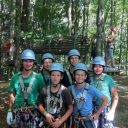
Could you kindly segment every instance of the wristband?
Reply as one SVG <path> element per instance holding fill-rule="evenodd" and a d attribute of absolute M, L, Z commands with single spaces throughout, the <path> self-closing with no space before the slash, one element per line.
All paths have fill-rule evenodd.
<path fill-rule="evenodd" d="M 10 108 L 9 107 L 8 112 L 12 112 L 12 108 Z"/>
<path fill-rule="evenodd" d="M 43 115 L 46 116 L 47 112 L 47 111 L 44 110 Z"/>

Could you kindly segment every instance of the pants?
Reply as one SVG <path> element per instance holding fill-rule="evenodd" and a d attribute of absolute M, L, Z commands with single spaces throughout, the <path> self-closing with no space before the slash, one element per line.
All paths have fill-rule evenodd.
<path fill-rule="evenodd" d="M 94 128 L 94 124 L 92 120 L 91 119 L 88 119 L 84 120 L 84 123 L 87 128 Z M 80 120 L 79 124 L 79 128 L 84 128 Z M 73 123 L 72 128 L 76 125 L 75 124 L 74 120 L 72 121 Z"/>

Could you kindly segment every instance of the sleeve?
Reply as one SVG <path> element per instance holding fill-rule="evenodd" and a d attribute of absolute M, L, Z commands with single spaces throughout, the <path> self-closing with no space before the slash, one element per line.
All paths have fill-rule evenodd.
<path fill-rule="evenodd" d="M 41 74 L 39 74 L 41 73 L 37 74 L 39 79 L 39 88 L 40 92 L 42 89 L 42 87 L 43 89 L 46 85 L 43 78 Z"/>
<path fill-rule="evenodd" d="M 68 89 L 66 88 L 63 90 L 62 97 L 66 97 L 64 98 L 66 105 L 67 106 L 73 105 L 72 104 L 72 98 L 70 93 Z"/>
<path fill-rule="evenodd" d="M 107 77 L 108 85 L 110 89 L 115 87 L 116 85 L 116 84 L 111 76 L 107 75 Z"/>
<path fill-rule="evenodd" d="M 15 87 L 14 86 L 15 80 L 15 76 L 13 75 L 11 79 L 11 80 L 8 90 L 10 92 L 15 92 Z"/>
<path fill-rule="evenodd" d="M 94 98 L 96 98 L 101 99 L 103 94 L 96 88 L 94 86 L 90 85 L 89 88 L 89 90 L 92 94 Z"/>

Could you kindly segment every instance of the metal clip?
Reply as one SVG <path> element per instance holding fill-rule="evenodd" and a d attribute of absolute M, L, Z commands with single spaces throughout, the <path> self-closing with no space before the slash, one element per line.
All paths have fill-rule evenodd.
<path fill-rule="evenodd" d="M 77 123 L 81 122 L 80 121 L 80 118 L 74 118 L 74 122 Z"/>

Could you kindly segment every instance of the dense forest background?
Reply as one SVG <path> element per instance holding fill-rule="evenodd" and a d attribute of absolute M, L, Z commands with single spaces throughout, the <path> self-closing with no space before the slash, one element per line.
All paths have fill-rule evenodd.
<path fill-rule="evenodd" d="M 110 28 L 114 26 L 118 29 L 116 37 L 116 41 L 114 53 L 115 53 L 115 57 L 116 65 L 127 65 L 128 61 L 128 9 L 127 4 L 128 6 L 128 0 L 70 0 L 0 0 L 0 46 L 1 44 L 0 51 L 0 78 L 1 80 L 5 69 L 7 69 L 7 73 L 14 69 L 15 73 L 19 69 L 20 61 L 20 55 L 23 49 L 28 48 L 32 48 L 33 45 L 38 44 L 48 43 L 55 37 L 75 36 L 76 37 L 80 36 L 83 37 L 87 37 L 87 41 L 90 42 L 93 34 L 97 33 L 97 55 L 105 56 L 104 51 L 105 39 L 108 35 Z M 3 46 L 6 41 L 14 42 L 15 40 L 16 48 L 13 65 L 6 62 L 6 59 L 4 59 L 4 51 Z M 62 54 L 62 55 L 56 57 L 56 60 L 66 64 L 66 56 Z M 40 54 L 36 55 L 37 59 L 37 63 L 41 63 L 41 59 L 42 51 Z M 90 64 L 90 53 L 88 53 L 84 61 Z M 50 47 L 48 48 L 52 51 Z M 68 43 L 68 41 L 64 43 Z M 86 50 L 85 53 L 86 55 Z"/>

